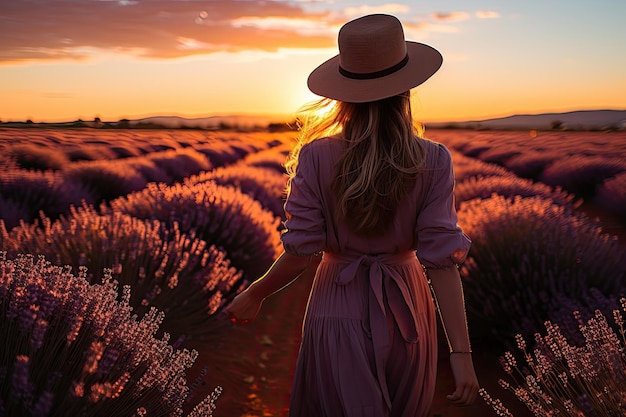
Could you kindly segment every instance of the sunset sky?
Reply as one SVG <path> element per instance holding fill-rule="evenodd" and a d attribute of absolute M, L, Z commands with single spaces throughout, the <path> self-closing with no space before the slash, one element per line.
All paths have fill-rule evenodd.
<path fill-rule="evenodd" d="M 315 97 L 306 89 L 307 74 L 324 60 L 337 54 L 336 38 L 339 27 L 348 20 L 370 13 L 394 13 L 404 24 L 406 39 L 428 43 L 443 52 L 444 66 L 431 80 L 416 89 L 415 108 L 419 118 L 425 121 L 471 120 L 522 113 L 556 112 L 583 109 L 626 109 L 626 0 L 441 0 L 400 2 L 335 0 L 250 1 L 218 0 L 0 0 L 0 120 L 67 121 L 99 117 L 105 121 L 156 115 L 179 115 L 189 117 L 232 114 L 293 114 L 301 105 Z"/>

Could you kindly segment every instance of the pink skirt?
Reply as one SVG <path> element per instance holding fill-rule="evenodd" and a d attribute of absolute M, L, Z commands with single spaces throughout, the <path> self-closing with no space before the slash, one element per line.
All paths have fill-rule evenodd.
<path fill-rule="evenodd" d="M 291 396 L 290 417 L 424 417 L 428 415 L 435 389 L 437 362 L 437 333 L 434 305 L 423 269 L 413 251 L 396 254 L 345 256 L 325 252 L 318 268 L 308 304 L 303 330 L 303 337 L 296 367 Z"/>

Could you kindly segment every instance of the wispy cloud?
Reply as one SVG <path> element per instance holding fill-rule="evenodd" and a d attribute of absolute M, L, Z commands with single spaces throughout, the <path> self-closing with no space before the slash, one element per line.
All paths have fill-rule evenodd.
<path fill-rule="evenodd" d="M 264 30 L 275 30 L 298 33 L 302 35 L 314 35 L 335 36 L 335 32 L 326 23 L 308 18 L 274 17 L 251 17 L 247 16 L 231 20 L 231 25 L 236 28 L 242 28 L 249 27 Z"/>
<path fill-rule="evenodd" d="M 493 11 L 479 11 L 475 12 L 475 17 L 482 19 L 486 19 L 499 18 L 500 16 L 499 12 Z"/>
<path fill-rule="evenodd" d="M 323 23 L 327 13 L 306 12 L 300 3 L 272 1 L 205 0 L 135 1 L 100 0 L 96 1 L 72 0 L 22 1 L 0 1 L 0 63 L 50 59 L 81 59 L 89 56 L 86 49 L 98 49 L 134 51 L 149 57 L 169 58 L 201 53 L 250 50 L 273 51 L 279 48 L 324 48 L 334 44 L 335 33 L 303 30 L 302 21 Z"/>
<path fill-rule="evenodd" d="M 438 21 L 451 22 L 467 20 L 471 18 L 471 16 L 469 13 L 461 11 L 455 11 L 451 12 L 440 12 L 434 13 L 430 16 L 435 20 Z"/>

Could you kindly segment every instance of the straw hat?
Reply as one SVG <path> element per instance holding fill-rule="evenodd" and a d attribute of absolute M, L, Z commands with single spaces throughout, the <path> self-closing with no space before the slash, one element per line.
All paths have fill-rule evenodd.
<path fill-rule="evenodd" d="M 338 36 L 339 54 L 323 63 L 310 74 L 308 80 L 308 87 L 315 94 L 337 100 L 356 103 L 378 100 L 400 94 L 423 83 L 439 69 L 442 63 L 442 56 L 436 49 L 424 44 L 405 40 L 402 25 L 398 19 L 389 15 L 375 14 L 362 17 L 346 23 L 340 30 Z"/>

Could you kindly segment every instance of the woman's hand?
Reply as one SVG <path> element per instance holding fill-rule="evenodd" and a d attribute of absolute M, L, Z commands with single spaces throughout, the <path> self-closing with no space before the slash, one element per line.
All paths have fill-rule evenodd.
<path fill-rule="evenodd" d="M 233 300 L 225 309 L 232 322 L 239 325 L 244 325 L 253 322 L 258 314 L 264 300 L 253 295 L 252 291 L 248 288 L 236 296 Z"/>
<path fill-rule="evenodd" d="M 316 256 L 300 256 L 290 255 L 285 252 L 283 252 L 266 273 L 262 277 L 255 281 L 244 291 L 235 297 L 231 303 L 224 310 L 228 315 L 233 323 L 243 325 L 252 322 L 257 316 L 265 298 L 277 292 L 288 285 L 296 279 L 307 267 L 311 267 L 313 258 L 317 258 L 314 264 L 316 268 L 320 258 Z"/>
<path fill-rule="evenodd" d="M 450 356 L 450 362 L 453 375 L 455 382 L 455 390 L 453 394 L 446 396 L 449 402 L 456 406 L 468 406 L 473 404 L 480 387 L 474 369 L 472 359 L 472 355 L 467 353 L 452 353 Z"/>

